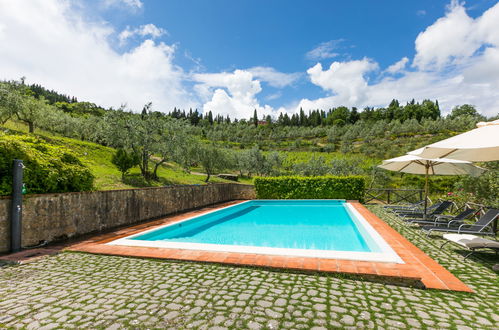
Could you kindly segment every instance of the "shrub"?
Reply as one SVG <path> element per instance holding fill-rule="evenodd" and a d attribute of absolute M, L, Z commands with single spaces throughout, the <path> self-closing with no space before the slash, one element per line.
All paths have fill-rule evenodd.
<path fill-rule="evenodd" d="M 6 195 L 11 193 L 12 186 L 12 168 L 14 159 L 20 159 L 24 161 L 24 180 L 30 193 L 68 192 L 77 191 L 86 191 L 92 189 L 94 177 L 88 168 L 67 148 L 50 144 L 40 139 L 34 137 L 9 135 L 4 136 L 0 135 L 0 195 Z"/>
<path fill-rule="evenodd" d="M 130 153 L 125 150 L 121 148 L 112 156 L 112 163 L 119 169 L 122 174 L 122 181 L 124 180 L 125 176 L 131 168 L 135 167 L 135 166 L 139 165 L 140 161 L 140 157 L 136 153 L 130 152 Z"/>
<path fill-rule="evenodd" d="M 362 201 L 365 193 L 365 179 L 361 176 L 336 176 L 306 177 L 289 176 L 285 177 L 261 177 L 255 178 L 254 183 L 257 194 L 257 198 L 266 199 L 345 199 Z"/>

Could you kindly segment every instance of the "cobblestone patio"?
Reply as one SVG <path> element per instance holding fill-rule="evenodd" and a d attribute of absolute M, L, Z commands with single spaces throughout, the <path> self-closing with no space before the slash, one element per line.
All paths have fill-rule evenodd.
<path fill-rule="evenodd" d="M 417 230 L 406 227 L 374 205 L 371 210 L 475 290 L 474 294 L 409 288 L 357 280 L 336 275 L 308 274 L 219 265 L 104 256 L 78 253 L 63 253 L 19 266 L 0 267 L 0 326 L 8 327 L 45 328 L 221 328 L 280 329 L 349 327 L 354 328 L 376 327 L 383 328 L 497 328 L 499 324 L 499 283 L 497 274 L 491 270 L 493 264 L 499 262 L 490 252 L 463 262 L 459 247 L 448 245 L 440 251 L 441 239 L 428 239 Z"/>

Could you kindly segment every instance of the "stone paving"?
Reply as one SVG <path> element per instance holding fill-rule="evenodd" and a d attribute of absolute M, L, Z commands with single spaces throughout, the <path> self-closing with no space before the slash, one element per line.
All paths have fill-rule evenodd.
<path fill-rule="evenodd" d="M 429 328 L 490 329 L 499 327 L 499 311 L 498 276 L 490 268 L 499 261 L 490 253 L 463 262 L 459 247 L 447 245 L 443 250 L 439 249 L 442 239 L 428 239 L 417 230 L 406 227 L 374 205 L 370 209 L 457 276 L 473 289 L 476 293 L 466 293 L 418 289 L 363 281 L 337 275 L 311 274 L 209 264 L 118 257 L 75 253 L 63 253 L 19 266 L 5 266 L 0 268 L 0 327 L 37 329 L 66 328 L 167 328 L 178 329 L 195 328 L 214 329 L 233 328 L 266 329 L 393 328 Z"/>

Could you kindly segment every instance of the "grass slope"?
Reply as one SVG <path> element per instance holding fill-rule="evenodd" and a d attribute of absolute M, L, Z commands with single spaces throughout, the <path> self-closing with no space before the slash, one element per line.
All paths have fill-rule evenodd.
<path fill-rule="evenodd" d="M 36 130 L 34 135 L 41 138 L 54 145 L 62 145 L 72 150 L 80 159 L 85 165 L 89 167 L 95 177 L 94 186 L 96 190 L 104 190 L 125 189 L 139 187 L 161 186 L 172 184 L 205 184 L 205 175 L 191 174 L 187 173 L 174 163 L 165 164 L 158 169 L 159 182 L 146 182 L 141 176 L 138 167 L 131 170 L 129 175 L 122 181 L 120 172 L 111 162 L 115 149 L 94 143 L 58 136 L 48 132 L 40 130 Z M 11 134 L 29 134 L 25 125 L 15 122 L 8 122 L 3 127 L 9 129 Z M 209 182 L 232 182 L 215 177 L 211 177 Z"/>

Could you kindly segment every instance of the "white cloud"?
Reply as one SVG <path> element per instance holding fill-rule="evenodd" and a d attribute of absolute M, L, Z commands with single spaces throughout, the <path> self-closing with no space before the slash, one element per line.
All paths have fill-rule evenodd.
<path fill-rule="evenodd" d="M 365 101 L 368 84 L 365 78 L 365 74 L 378 68 L 378 65 L 369 59 L 365 58 L 364 59 L 345 62 L 333 62 L 327 70 L 323 70 L 322 66 L 319 62 L 313 67 L 309 68 L 307 71 L 311 80 L 315 85 L 319 86 L 325 90 L 337 95 L 336 99 L 346 105 L 352 105 L 362 103 Z"/>
<path fill-rule="evenodd" d="M 409 60 L 407 57 L 403 57 L 402 59 L 388 67 L 386 70 L 386 72 L 393 74 L 398 73 L 405 68 Z"/>
<path fill-rule="evenodd" d="M 259 67 L 254 67 L 246 70 L 253 74 L 254 77 L 266 82 L 272 87 L 281 88 L 291 85 L 295 82 L 301 77 L 301 73 L 283 73 L 278 71 L 271 67 L 267 67 L 257 66 Z"/>
<path fill-rule="evenodd" d="M 128 26 L 120 33 L 118 37 L 120 44 L 124 44 L 127 40 L 135 36 L 148 37 L 154 39 L 166 34 L 167 34 L 167 31 L 152 24 L 145 24 L 147 25 L 142 25 L 136 28 L 132 29 Z"/>
<path fill-rule="evenodd" d="M 419 10 L 416 12 L 417 16 L 424 16 L 428 13 L 424 10 Z"/>
<path fill-rule="evenodd" d="M 339 39 L 335 40 L 331 40 L 320 44 L 315 48 L 306 53 L 306 57 L 311 60 L 319 60 L 331 58 L 335 57 L 339 55 L 340 54 L 336 52 L 333 50 L 337 49 L 339 44 L 345 40 L 343 39 Z"/>
<path fill-rule="evenodd" d="M 469 17 L 463 5 L 455 1 L 452 1 L 445 16 L 439 19 L 418 36 L 415 42 L 416 53 L 411 71 L 406 69 L 409 60 L 405 57 L 387 68 L 384 72 L 393 73 L 401 73 L 399 77 L 384 77 L 381 71 L 377 83 L 369 84 L 364 77 L 365 73 L 375 69 L 376 63 L 364 60 L 360 61 L 334 62 L 328 70 L 323 70 L 319 63 L 307 71 L 312 82 L 324 89 L 328 96 L 314 100 L 304 99 L 297 105 L 307 109 L 328 108 L 341 105 L 362 107 L 367 106 L 386 106 L 393 97 L 403 102 L 411 100 L 438 99 L 443 113 L 448 112 L 454 106 L 467 103 L 476 105 L 479 111 L 488 116 L 498 115 L 499 111 L 499 3 L 493 6 L 476 19 Z"/>
<path fill-rule="evenodd" d="M 191 61 L 194 65 L 194 69 L 192 69 L 193 72 L 197 72 L 204 71 L 205 69 L 204 65 L 202 63 L 202 59 L 198 57 L 194 57 L 189 50 L 184 50 L 184 57 Z"/>
<path fill-rule="evenodd" d="M 58 0 L 39 0 L 37 1 L 0 1 L 0 44 L 9 46 L 0 48 L 0 71 L 3 79 L 17 79 L 22 76 L 26 76 L 28 82 L 35 82 L 64 93 L 108 107 L 127 103 L 133 110 L 140 110 L 143 105 L 149 101 L 153 102 L 154 110 L 169 111 L 175 106 L 189 107 L 194 105 L 190 96 L 183 88 L 182 81 L 184 74 L 182 70 L 173 64 L 175 48 L 169 45 L 148 40 L 122 54 L 112 49 L 108 40 L 114 32 L 106 23 L 88 21 L 66 1 Z"/>
<path fill-rule="evenodd" d="M 203 101 L 203 112 L 211 111 L 216 114 L 228 115 L 234 118 L 250 118 L 256 108 L 260 118 L 267 115 L 275 116 L 280 111 L 284 111 L 284 108 L 276 109 L 268 105 L 261 105 L 256 97 L 262 90 L 261 81 L 265 81 L 271 86 L 277 88 L 282 88 L 291 85 L 301 77 L 301 73 L 282 73 L 270 67 L 254 67 L 246 70 L 236 70 L 233 72 L 211 73 L 202 73 L 192 74 L 191 79 L 198 83 L 194 87 L 194 89 Z M 266 97 L 267 100 L 272 100 L 278 98 L 283 94 L 279 91 Z"/>
<path fill-rule="evenodd" d="M 203 107 L 203 112 L 211 111 L 216 114 L 229 115 L 233 118 L 248 118 L 252 116 L 255 109 L 258 111 L 259 116 L 273 114 L 274 109 L 267 105 L 260 105 L 256 97 L 257 94 L 261 92 L 261 88 L 260 81 L 256 80 L 251 72 L 243 70 L 235 70 L 234 72 L 194 74 L 191 78 L 201 84 L 196 85 L 195 89 L 206 101 Z"/>
<path fill-rule="evenodd" d="M 445 16 L 439 19 L 432 25 L 418 35 L 415 43 L 416 51 L 417 52 L 414 61 L 414 65 L 420 69 L 442 69 L 445 65 L 452 64 L 458 64 L 462 59 L 470 57 L 480 46 L 480 42 L 474 35 L 475 29 L 474 27 L 475 23 L 473 19 L 467 15 L 464 7 L 453 0 Z"/>
<path fill-rule="evenodd" d="M 282 92 L 278 91 L 279 92 L 273 93 L 265 97 L 266 100 L 271 101 L 269 100 L 274 100 L 279 98 L 282 97 Z"/>
<path fill-rule="evenodd" d="M 106 7 L 120 6 L 124 6 L 129 8 L 133 10 L 141 9 L 143 6 L 143 4 L 141 0 L 104 0 L 103 5 Z"/>
<path fill-rule="evenodd" d="M 440 69 L 446 66 L 467 64 L 468 61 L 476 59 L 477 52 L 484 48 L 497 48 L 499 45 L 499 3 L 489 9 L 480 17 L 474 19 L 467 14 L 463 5 L 454 0 L 448 7 L 448 10 L 445 16 L 439 19 L 418 36 L 415 43 L 417 52 L 414 61 L 414 65 L 419 68 L 425 70 Z"/>

